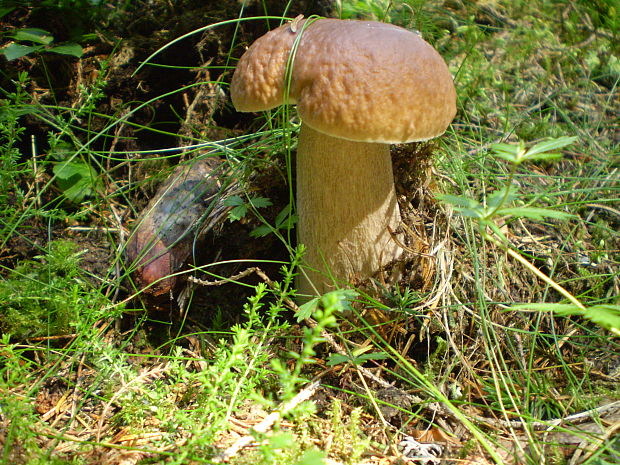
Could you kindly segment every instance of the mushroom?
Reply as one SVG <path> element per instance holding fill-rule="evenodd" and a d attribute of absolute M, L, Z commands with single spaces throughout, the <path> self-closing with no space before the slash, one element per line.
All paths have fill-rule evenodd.
<path fill-rule="evenodd" d="M 395 191 L 389 144 L 428 140 L 443 134 L 456 113 L 456 96 L 452 78 L 447 66 L 436 50 L 415 33 L 393 25 L 369 21 L 326 19 L 298 19 L 269 32 L 255 41 L 239 60 L 231 84 L 231 97 L 236 110 L 247 112 L 267 110 L 283 104 L 295 104 L 302 121 L 297 150 L 296 187 L 298 222 L 298 242 L 306 246 L 305 265 L 298 281 L 298 292 L 302 295 L 317 295 L 333 289 L 333 285 L 371 276 L 401 256 L 402 250 L 392 236 L 398 230 L 401 219 Z M 297 38 L 292 65 L 286 65 Z M 287 66 L 291 66 L 290 83 L 286 82 Z"/>

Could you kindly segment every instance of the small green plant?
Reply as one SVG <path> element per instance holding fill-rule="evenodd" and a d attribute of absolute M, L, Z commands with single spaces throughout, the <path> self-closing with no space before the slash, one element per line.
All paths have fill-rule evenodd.
<path fill-rule="evenodd" d="M 279 399 L 285 402 L 294 398 L 307 381 L 303 373 L 303 368 L 315 363 L 315 346 L 324 341 L 322 334 L 326 329 L 336 326 L 337 322 L 335 315 L 348 307 L 354 294 L 346 290 L 339 290 L 325 295 L 313 302 L 311 315 L 301 317 L 298 311 L 298 318 L 313 318 L 314 324 L 304 328 L 300 352 L 289 351 L 286 357 L 271 359 L 271 367 L 279 382 Z M 313 448 L 303 449 L 293 435 L 287 432 L 278 431 L 268 437 L 256 433 L 256 437 L 263 444 L 259 450 L 264 464 L 281 463 L 292 463 L 310 465 L 320 465 L 325 454 Z M 338 425 L 338 430 L 341 434 L 342 444 L 337 445 L 348 451 L 350 445 L 345 442 L 351 438 L 357 439 L 359 435 L 359 411 L 357 411 L 348 423 L 346 431 Z M 295 268 L 284 267 L 285 279 L 283 284 L 275 285 L 275 294 L 281 299 L 288 299 L 290 295 L 287 290 L 294 277 L 290 270 Z M 314 404 L 305 402 L 286 412 L 287 416 L 295 418 L 308 418 L 314 411 Z M 353 442 L 353 454 L 361 454 L 367 445 L 364 441 Z M 269 321 L 282 309 L 281 304 L 271 305 Z M 301 252 L 295 252 L 294 267 L 301 257 Z M 275 403 L 263 397 L 262 402 L 272 407 Z M 259 292 L 266 289 L 261 283 L 257 288 Z M 286 363 L 285 358 L 289 359 L 291 363 Z"/>
<path fill-rule="evenodd" d="M 357 18 L 370 19 L 382 21 L 389 17 L 390 8 L 393 8 L 393 2 L 389 0 L 356 0 L 358 1 L 344 2 L 339 2 L 339 13 L 342 18 Z"/>
<path fill-rule="evenodd" d="M 313 364 L 315 353 L 314 348 L 318 343 L 323 342 L 322 332 L 326 329 L 337 325 L 336 314 L 343 311 L 351 304 L 351 300 L 356 294 L 349 290 L 337 290 L 324 295 L 304 305 L 296 315 L 299 320 L 312 317 L 316 322 L 314 326 L 304 328 L 302 348 L 301 353 L 289 352 L 288 356 L 294 360 L 293 368 L 289 369 L 280 359 L 273 359 L 272 368 L 279 376 L 284 399 L 293 398 L 300 384 L 307 381 L 301 374 L 304 367 L 309 364 Z"/>
<path fill-rule="evenodd" d="M 407 313 L 413 316 L 418 316 L 416 312 L 412 309 L 423 302 L 425 296 L 424 294 L 408 286 L 403 289 L 399 287 L 385 289 L 385 296 L 393 309 L 399 312 Z"/>
<path fill-rule="evenodd" d="M 339 17 L 343 19 L 353 19 L 374 20 L 382 22 L 391 23 L 410 29 L 415 29 L 421 32 L 423 36 L 436 35 L 439 31 L 438 24 L 445 22 L 446 10 L 423 0 L 356 0 L 354 1 L 338 1 L 336 6 Z"/>
<path fill-rule="evenodd" d="M 84 198 L 94 196 L 98 191 L 102 189 L 102 182 L 96 170 L 89 164 L 81 160 L 72 158 L 55 163 L 53 169 L 58 187 L 62 190 L 66 198 L 73 203 L 80 203 Z"/>
<path fill-rule="evenodd" d="M 271 200 L 263 197 L 248 197 L 245 199 L 237 194 L 224 199 L 224 205 L 231 207 L 233 207 L 228 214 L 228 219 L 231 221 L 238 221 L 245 217 L 252 209 L 264 208 L 272 205 Z"/>
<path fill-rule="evenodd" d="M 328 413 L 330 420 L 330 429 L 333 436 L 333 439 L 327 452 L 343 458 L 347 464 L 357 464 L 370 444 L 370 440 L 365 438 L 361 430 L 361 422 L 362 408 L 354 408 L 349 415 L 344 415 L 342 408 L 342 403 L 337 400 L 333 400 L 331 409 Z"/>
<path fill-rule="evenodd" d="M 336 366 L 345 363 L 349 363 L 355 365 L 362 365 L 371 360 L 381 360 L 389 358 L 388 354 L 381 352 L 376 352 L 368 353 L 368 351 L 372 349 L 372 346 L 362 346 L 351 351 L 351 353 L 346 355 L 342 354 L 330 354 L 327 364 L 330 366 Z"/>
<path fill-rule="evenodd" d="M 82 56 L 83 50 L 79 44 L 71 42 L 56 44 L 54 36 L 49 32 L 45 30 L 37 28 L 26 28 L 13 31 L 4 35 L 14 41 L 0 50 L 1 52 L 9 62 L 32 54 L 41 53 L 51 53 L 72 56 L 78 58 Z"/>
<path fill-rule="evenodd" d="M 511 163 L 511 170 L 505 183 L 504 187 L 493 192 L 482 202 L 470 197 L 444 194 L 439 196 L 441 200 L 452 205 L 457 213 L 475 219 L 479 226 L 480 231 L 486 239 L 496 240 L 486 231 L 489 229 L 506 244 L 507 240 L 497 224 L 498 219 L 506 216 L 515 217 L 523 217 L 538 220 L 545 218 L 552 218 L 560 220 L 571 219 L 573 215 L 555 210 L 522 205 L 512 206 L 518 198 L 518 189 L 513 183 L 517 170 L 523 163 L 543 160 L 547 161 L 560 158 L 561 154 L 549 151 L 558 149 L 572 143 L 576 138 L 567 137 L 540 143 L 528 149 L 521 143 L 517 145 L 503 144 L 495 144 L 491 147 L 496 157 Z"/>
<path fill-rule="evenodd" d="M 269 199 L 257 196 L 243 198 L 242 196 L 234 195 L 225 199 L 223 203 L 227 206 L 232 207 L 228 214 L 229 221 L 238 221 L 245 217 L 252 211 L 258 214 L 258 209 L 268 207 L 274 204 Z M 297 220 L 296 215 L 291 215 L 291 204 L 287 204 L 277 215 L 273 226 L 265 223 L 251 231 L 250 236 L 255 237 L 263 237 L 273 232 L 277 232 L 281 230 L 291 230 Z"/>
<path fill-rule="evenodd" d="M 85 280 L 79 263 L 82 253 L 73 242 L 63 240 L 51 242 L 45 254 L 37 256 L 32 260 L 21 261 L 0 283 L 0 329 L 3 334 L 9 334 L 16 340 L 69 333 L 82 328 L 82 324 L 87 328 L 92 321 L 88 313 L 91 309 L 100 309 L 105 302 L 96 290 Z"/>
<path fill-rule="evenodd" d="M 20 119 L 27 111 L 22 107 L 29 98 L 25 90 L 29 80 L 26 72 L 19 72 L 15 84 L 15 91 L 6 94 L 6 99 L 0 101 L 0 209 L 3 213 L 4 219 L 10 217 L 9 211 L 15 211 L 17 205 L 21 205 L 24 198 L 24 192 L 19 188 L 18 177 L 29 172 L 28 165 L 21 160 L 21 154 L 18 146 L 26 130 L 20 124 Z"/>
<path fill-rule="evenodd" d="M 4 333 L 0 337 L 0 356 L 2 360 L 0 367 L 0 400 L 2 417 L 9 420 L 6 428 L 2 433 L 2 444 L 0 451 L 0 463 L 21 463 L 24 457 L 35 459 L 41 452 L 37 439 L 37 434 L 31 429 L 31 425 L 35 424 L 37 416 L 30 398 L 25 396 L 10 394 L 24 386 L 32 385 L 34 381 L 35 364 L 24 356 L 25 349 L 21 349 L 16 345 L 10 343 L 10 336 Z"/>
<path fill-rule="evenodd" d="M 273 232 L 282 230 L 289 231 L 293 228 L 297 221 L 297 215 L 291 214 L 291 204 L 287 204 L 278 214 L 275 219 L 274 225 L 264 224 L 251 231 L 250 236 L 255 237 L 263 237 Z"/>
<path fill-rule="evenodd" d="M 564 288 L 538 269 L 522 255 L 514 250 L 498 224 L 500 218 L 527 218 L 538 221 L 548 218 L 559 220 L 567 220 L 575 217 L 571 214 L 553 209 L 535 207 L 528 205 L 516 205 L 518 198 L 518 189 L 513 183 L 518 168 L 525 163 L 537 161 L 549 161 L 561 158 L 561 154 L 555 151 L 575 142 L 576 137 L 562 137 L 538 143 L 527 149 L 524 143 L 514 144 L 495 144 L 490 147 L 496 157 L 510 163 L 511 169 L 504 186 L 488 195 L 484 202 L 467 196 L 439 195 L 440 199 L 454 207 L 455 211 L 461 215 L 472 218 L 477 222 L 479 232 L 483 238 L 499 247 L 563 296 L 570 303 L 526 303 L 512 306 L 512 309 L 546 311 L 551 311 L 563 316 L 579 315 L 607 329 L 616 335 L 620 335 L 620 305 L 610 304 L 601 304 L 586 306 Z"/>

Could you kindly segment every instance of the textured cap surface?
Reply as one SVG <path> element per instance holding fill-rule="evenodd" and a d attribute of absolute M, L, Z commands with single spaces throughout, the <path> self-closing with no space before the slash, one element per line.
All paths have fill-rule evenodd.
<path fill-rule="evenodd" d="M 316 130 L 338 138 L 369 142 L 400 143 L 430 139 L 443 133 L 456 114 L 456 96 L 452 77 L 444 61 L 436 50 L 415 33 L 393 25 L 378 22 L 330 19 L 320 19 L 302 29 L 304 21 L 284 25 L 259 38 L 240 59 L 231 83 L 231 94 L 234 106 L 240 111 L 258 111 L 270 109 L 284 103 L 297 103 L 299 113 L 304 123 Z M 298 33 L 302 35 L 294 62 L 288 102 L 284 102 L 285 72 L 289 54 Z"/>

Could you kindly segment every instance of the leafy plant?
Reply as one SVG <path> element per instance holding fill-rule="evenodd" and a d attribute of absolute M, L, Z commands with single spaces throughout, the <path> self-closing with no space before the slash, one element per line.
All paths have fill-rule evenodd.
<path fill-rule="evenodd" d="M 79 151 L 70 143 L 62 139 L 57 135 L 50 135 L 49 139 L 50 147 L 49 154 L 54 161 L 50 160 L 53 167 L 56 184 L 70 202 L 79 203 L 86 198 L 94 196 L 99 192 L 103 192 L 103 184 L 98 172 L 91 164 L 89 158 L 75 156 Z M 68 122 L 61 120 L 58 125 L 68 124 Z"/>
<path fill-rule="evenodd" d="M 18 176 L 29 171 L 26 165 L 20 161 L 21 155 L 18 145 L 25 131 L 19 121 L 25 112 L 21 107 L 28 99 L 25 89 L 28 82 L 28 75 L 24 72 L 19 72 L 17 77 L 15 91 L 7 94 L 7 100 L 0 100 L 0 208 L 7 216 L 7 210 L 14 209 L 15 205 L 21 204 L 23 193 L 18 187 Z"/>
<path fill-rule="evenodd" d="M 328 366 L 336 366 L 345 363 L 350 363 L 356 365 L 361 365 L 371 360 L 381 360 L 389 358 L 387 354 L 379 352 L 367 353 L 368 351 L 372 350 L 372 346 L 362 346 L 351 351 L 350 355 L 338 354 L 330 354 L 328 361 Z"/>
<path fill-rule="evenodd" d="M 58 185 L 68 200 L 75 203 L 79 203 L 86 197 L 94 195 L 101 186 L 101 182 L 95 169 L 90 165 L 79 160 L 67 161 L 59 162 L 54 165 L 53 171 L 56 176 Z"/>
<path fill-rule="evenodd" d="M 301 375 L 302 370 L 306 365 L 314 363 L 313 358 L 315 354 L 314 347 L 319 343 L 324 341 L 322 334 L 323 330 L 337 325 L 336 315 L 350 305 L 353 294 L 347 290 L 338 290 L 324 295 L 320 298 L 320 305 L 316 304 L 299 311 L 296 318 L 303 318 L 312 307 L 312 316 L 317 324 L 303 329 L 303 338 L 302 349 L 301 353 L 289 352 L 289 356 L 294 360 L 292 371 L 279 359 L 274 359 L 271 364 L 275 372 L 279 375 L 283 390 L 285 399 L 293 397 L 300 383 L 306 381 Z"/>
<path fill-rule="evenodd" d="M 327 293 L 321 296 L 313 298 L 299 307 L 299 309 L 296 315 L 297 321 L 301 322 L 305 319 L 309 318 L 323 307 L 332 309 L 331 313 L 336 309 L 343 311 L 351 310 L 351 305 L 354 299 L 358 296 L 357 292 L 351 289 L 339 289 Z"/>
<path fill-rule="evenodd" d="M 275 222 L 273 226 L 266 224 L 259 226 L 252 231 L 251 230 L 250 236 L 255 237 L 263 237 L 275 231 L 286 230 L 291 230 L 297 222 L 297 215 L 291 214 L 291 204 L 287 204 L 278 214 L 275 219 Z"/>
<path fill-rule="evenodd" d="M 330 431 L 333 438 L 330 442 L 328 452 L 335 454 L 340 457 L 342 457 L 347 464 L 357 464 L 360 460 L 370 444 L 370 439 L 364 437 L 360 427 L 363 410 L 359 407 L 352 410 L 349 414 L 345 415 L 342 408 L 342 403 L 338 400 L 333 400 L 331 409 L 328 413 L 328 417 L 330 421 Z"/>
<path fill-rule="evenodd" d="M 425 37 L 438 34 L 439 29 L 438 24 L 445 20 L 446 9 L 423 0 L 356 0 L 352 1 L 337 1 L 337 10 L 341 19 L 358 19 L 373 20 L 395 24 L 420 31 Z"/>
<path fill-rule="evenodd" d="M 574 316 L 581 316 L 606 329 L 620 337 L 620 305 L 608 304 L 589 305 L 587 306 L 576 302 L 571 304 L 555 303 L 528 303 L 513 305 L 510 308 L 520 310 L 527 310 L 547 312 L 552 312 L 558 315 L 567 317 Z"/>
<path fill-rule="evenodd" d="M 223 202 L 225 206 L 233 207 L 228 214 L 228 219 L 231 221 L 238 221 L 245 217 L 252 209 L 264 208 L 272 205 L 272 203 L 269 199 L 262 197 L 248 197 L 245 199 L 238 195 L 227 197 Z"/>
<path fill-rule="evenodd" d="M 10 61 L 35 53 L 52 53 L 71 56 L 79 58 L 83 53 L 83 49 L 79 44 L 72 42 L 67 42 L 59 44 L 55 44 L 55 38 L 51 33 L 45 30 L 37 28 L 25 28 L 10 32 L 5 36 L 13 39 L 14 42 L 1 49 L 0 52 Z"/>
<path fill-rule="evenodd" d="M 246 217 L 250 211 L 256 211 L 261 208 L 265 208 L 272 205 L 271 200 L 260 196 L 248 197 L 244 197 L 237 195 L 226 198 L 223 202 L 225 206 L 233 207 L 228 214 L 229 221 L 238 221 Z M 251 237 L 263 237 L 275 231 L 279 231 L 283 229 L 288 230 L 292 229 L 297 220 L 296 215 L 291 215 L 291 204 L 289 204 L 280 211 L 276 217 L 274 225 L 264 224 L 255 228 L 250 234 Z"/>
<path fill-rule="evenodd" d="M 0 356 L 2 360 L 0 367 L 0 389 L 2 405 L 2 416 L 8 419 L 7 427 L 2 434 L 3 442 L 0 453 L 0 463 L 21 463 L 16 460 L 21 454 L 34 459 L 42 452 L 37 440 L 37 434 L 29 427 L 37 421 L 37 415 L 29 397 L 16 395 L 6 395 L 25 385 L 34 385 L 36 364 L 25 357 L 23 353 L 25 349 L 21 348 L 16 344 L 10 344 L 10 335 L 3 333 L 0 337 Z"/>
<path fill-rule="evenodd" d="M 552 209 L 513 204 L 518 200 L 518 188 L 512 184 L 518 168 L 525 163 L 536 161 L 550 161 L 559 159 L 562 155 L 556 151 L 574 142 L 577 137 L 562 137 L 538 143 L 528 149 L 523 143 L 515 144 L 493 144 L 491 148 L 495 156 L 511 164 L 511 169 L 505 184 L 502 188 L 493 192 L 482 202 L 468 196 L 439 195 L 438 197 L 445 202 L 452 205 L 457 213 L 475 219 L 479 232 L 484 239 L 498 246 L 559 293 L 571 303 L 567 304 L 541 303 L 514 305 L 513 309 L 526 309 L 551 311 L 564 316 L 579 315 L 609 330 L 615 334 L 620 336 L 620 305 L 611 304 L 586 306 L 561 286 L 537 268 L 519 253 L 514 250 L 498 224 L 499 218 L 527 218 L 538 221 L 548 218 L 559 220 L 567 220 L 574 217 L 574 215 Z"/>
<path fill-rule="evenodd" d="M 504 187 L 493 192 L 482 202 L 468 196 L 455 196 L 446 194 L 437 196 L 442 200 L 452 205 L 457 213 L 475 219 L 486 238 L 492 238 L 486 232 L 487 227 L 503 241 L 507 241 L 496 221 L 502 217 L 523 217 L 535 220 L 541 220 L 546 217 L 561 220 L 566 220 L 574 217 L 574 215 L 551 209 L 521 205 L 515 206 L 511 205 L 519 198 L 518 189 L 513 183 L 518 167 L 527 162 L 556 159 L 561 157 L 561 154 L 549 151 L 559 149 L 575 141 L 576 137 L 566 137 L 539 143 L 528 149 L 521 143 L 517 145 L 503 144 L 495 144 L 490 146 L 496 157 L 511 163 L 512 168 L 505 183 Z"/>

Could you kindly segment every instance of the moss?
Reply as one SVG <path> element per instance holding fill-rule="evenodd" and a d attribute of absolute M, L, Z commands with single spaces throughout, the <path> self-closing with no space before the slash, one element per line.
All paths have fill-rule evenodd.
<path fill-rule="evenodd" d="M 78 313 L 87 307 L 87 302 L 91 302 L 96 294 L 90 285 L 80 279 L 82 272 L 79 266 L 80 253 L 75 244 L 69 241 L 50 242 L 47 254 L 38 256 L 33 260 L 21 261 L 0 284 L 0 329 L 3 334 L 10 334 L 14 339 L 21 340 L 28 338 L 64 334 L 71 332 L 76 323 Z"/>

